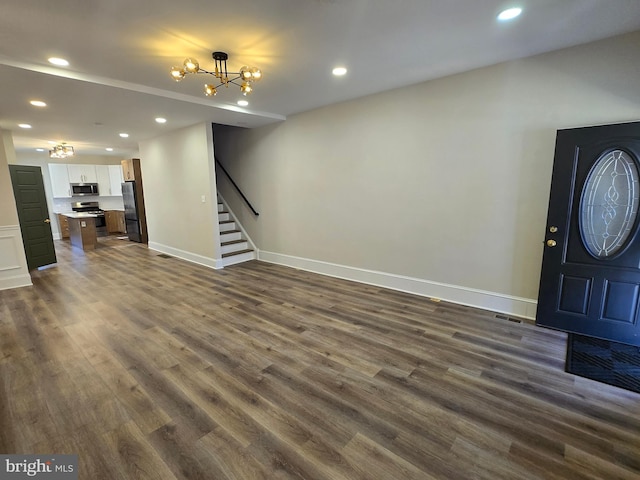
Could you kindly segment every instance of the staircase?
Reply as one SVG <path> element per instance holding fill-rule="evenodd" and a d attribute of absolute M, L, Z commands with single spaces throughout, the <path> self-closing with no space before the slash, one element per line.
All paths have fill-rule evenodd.
<path fill-rule="evenodd" d="M 256 259 L 256 253 L 250 244 L 245 235 L 228 209 L 222 199 L 218 196 L 218 210 L 219 228 L 223 267 L 251 260 Z"/>

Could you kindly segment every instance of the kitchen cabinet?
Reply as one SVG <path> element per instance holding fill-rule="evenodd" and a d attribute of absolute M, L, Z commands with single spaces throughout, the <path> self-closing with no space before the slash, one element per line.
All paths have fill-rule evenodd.
<path fill-rule="evenodd" d="M 96 165 L 68 164 L 67 167 L 69 178 L 70 183 L 97 183 Z"/>
<path fill-rule="evenodd" d="M 122 189 L 121 185 L 123 181 L 122 170 L 120 165 L 95 165 L 100 196 L 122 196 Z"/>
<path fill-rule="evenodd" d="M 122 160 L 121 163 L 123 174 L 124 180 L 127 181 L 141 180 L 140 159 L 128 159 L 126 160 Z"/>
<path fill-rule="evenodd" d="M 95 216 L 84 216 L 78 217 L 73 214 L 66 214 L 70 232 L 70 240 L 72 245 L 86 251 L 95 249 L 97 245 L 97 241 L 96 220 Z"/>
<path fill-rule="evenodd" d="M 110 187 L 110 183 L 109 170 L 108 165 L 95 165 L 96 174 L 98 186 L 98 191 L 100 196 L 111 196 Z"/>
<path fill-rule="evenodd" d="M 64 239 L 70 238 L 70 232 L 69 228 L 68 219 L 65 215 L 61 214 L 57 214 L 58 219 L 61 238 Z"/>
<path fill-rule="evenodd" d="M 48 165 L 52 188 L 52 194 L 54 198 L 67 198 L 71 197 L 70 184 L 67 166 L 66 164 L 57 164 L 51 163 Z"/>
<path fill-rule="evenodd" d="M 123 173 L 121 166 L 117 165 L 109 165 L 108 168 L 109 172 L 110 184 L 110 191 L 112 196 L 122 196 L 122 183 L 124 182 Z"/>
<path fill-rule="evenodd" d="M 108 234 L 115 233 L 126 233 L 125 219 L 124 215 L 124 211 L 112 210 L 105 210 L 105 221 L 107 232 Z"/>

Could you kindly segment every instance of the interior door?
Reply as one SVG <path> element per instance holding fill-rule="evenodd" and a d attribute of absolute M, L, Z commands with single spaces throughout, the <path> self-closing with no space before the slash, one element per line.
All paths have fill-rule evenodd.
<path fill-rule="evenodd" d="M 29 270 L 56 262 L 56 258 L 42 175 L 40 167 L 31 166 L 9 165 L 10 172 L 26 256 Z"/>
<path fill-rule="evenodd" d="M 581 334 L 640 346 L 640 326 L 638 321 L 640 305 L 640 241 L 638 237 L 640 192 L 640 122 L 562 130 L 557 133 L 555 154 L 536 321 L 540 325 Z"/>

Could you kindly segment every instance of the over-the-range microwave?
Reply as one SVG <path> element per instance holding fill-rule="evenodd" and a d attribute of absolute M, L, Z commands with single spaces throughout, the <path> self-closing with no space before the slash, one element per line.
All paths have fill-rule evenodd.
<path fill-rule="evenodd" d="M 99 196 L 98 183 L 70 183 L 71 189 L 71 193 L 73 197 L 82 196 Z"/>

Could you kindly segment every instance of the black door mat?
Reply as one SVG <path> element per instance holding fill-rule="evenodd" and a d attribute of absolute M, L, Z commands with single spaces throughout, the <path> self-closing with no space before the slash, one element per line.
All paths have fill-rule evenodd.
<path fill-rule="evenodd" d="M 615 342 L 574 334 L 569 334 L 567 348 L 566 371 L 573 374 L 605 383 L 635 392 L 640 393 L 640 347 L 632 346 Z"/>

